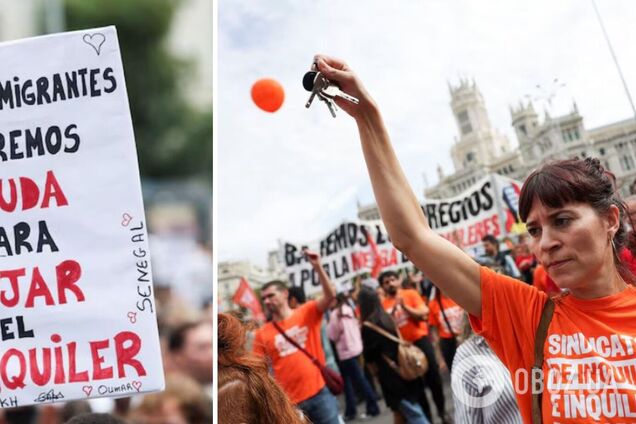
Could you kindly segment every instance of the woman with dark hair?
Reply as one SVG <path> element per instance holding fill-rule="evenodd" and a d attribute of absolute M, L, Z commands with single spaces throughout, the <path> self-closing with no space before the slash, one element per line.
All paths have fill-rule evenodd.
<path fill-rule="evenodd" d="M 246 338 L 245 329 L 238 319 L 230 315 L 221 313 L 218 318 L 218 415 L 220 424 L 268 424 L 277 423 L 302 424 L 306 423 L 300 411 L 294 407 L 287 396 L 269 374 L 265 360 L 245 349 Z"/>
<path fill-rule="evenodd" d="M 393 244 L 451 298 L 468 312 L 475 332 L 483 336 L 514 377 L 516 396 L 524 422 L 544 422 L 551 423 L 634 422 L 636 379 L 632 370 L 636 368 L 636 288 L 632 286 L 634 277 L 620 261 L 618 254 L 626 239 L 625 208 L 617 193 L 614 176 L 603 168 L 595 158 L 564 160 L 544 165 L 527 178 L 520 193 L 519 214 L 529 233 L 531 250 L 557 285 L 569 293 L 552 299 L 534 287 L 479 266 L 471 257 L 432 230 L 398 162 L 378 107 L 358 78 L 343 61 L 323 56 L 315 56 L 318 69 L 328 79 L 338 84 L 343 91 L 360 99 L 357 105 L 336 96 L 335 103 L 356 120 L 367 166 L 380 212 Z"/>
<path fill-rule="evenodd" d="M 363 348 L 360 331 L 359 322 L 353 310 L 347 303 L 347 296 L 343 293 L 339 293 L 336 298 L 337 302 L 331 312 L 327 328 L 327 335 L 335 344 L 345 385 L 345 421 L 354 420 L 357 414 L 356 399 L 353 385 L 354 381 L 361 388 L 366 401 L 366 416 L 377 416 L 380 412 L 375 395 L 361 368 L 359 361 Z"/>
<path fill-rule="evenodd" d="M 428 424 L 429 422 L 418 402 L 424 389 L 423 380 L 419 378 L 409 381 L 402 379 L 398 373 L 390 366 L 385 357 L 397 363 L 398 344 L 367 326 L 363 326 L 361 330 L 365 361 L 375 368 L 386 404 L 394 413 L 398 413 L 405 419 L 407 424 Z M 358 297 L 362 322 L 369 322 L 392 334 L 397 336 L 397 328 L 392 318 L 383 308 L 377 292 L 367 287 L 361 287 Z"/>

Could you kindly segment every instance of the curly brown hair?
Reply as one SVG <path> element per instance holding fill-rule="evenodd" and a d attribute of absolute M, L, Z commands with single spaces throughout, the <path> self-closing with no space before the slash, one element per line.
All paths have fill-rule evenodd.
<path fill-rule="evenodd" d="M 241 322 L 232 315 L 220 313 L 218 319 L 218 415 L 220 424 L 270 424 L 275 423 L 306 424 L 301 412 L 295 408 L 287 396 L 269 374 L 265 359 L 245 350 L 246 334 L 245 329 Z"/>

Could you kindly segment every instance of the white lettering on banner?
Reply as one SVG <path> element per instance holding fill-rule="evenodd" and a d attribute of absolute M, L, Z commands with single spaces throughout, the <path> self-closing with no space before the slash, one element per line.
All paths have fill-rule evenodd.
<path fill-rule="evenodd" d="M 408 268 L 412 266 L 408 259 L 393 246 L 381 221 L 344 222 L 324 237 L 313 242 L 300 244 L 281 242 L 279 252 L 291 285 L 302 287 L 309 296 L 321 290 L 318 277 L 302 253 L 304 246 L 319 252 L 323 258 L 323 267 L 333 282 L 340 288 L 358 275 L 369 273 L 373 270 L 396 270 Z M 472 254 L 480 247 L 482 238 L 488 234 L 500 237 L 513 231 L 518 219 L 516 194 L 520 183 L 497 175 L 490 175 L 483 178 L 457 197 L 445 199 L 429 199 L 421 206 L 432 229 L 439 234 Z"/>
<path fill-rule="evenodd" d="M 427 201 L 424 206 L 424 210 L 427 216 L 430 227 L 435 230 L 453 226 L 462 222 L 477 220 L 486 213 L 496 209 L 494 200 L 492 183 L 486 179 L 483 179 L 476 184 L 477 188 L 469 191 L 453 199 L 433 200 Z"/>
<path fill-rule="evenodd" d="M 275 337 L 274 343 L 280 357 L 284 357 L 289 355 L 298 351 L 297 347 L 290 342 L 281 334 L 277 334 Z M 306 326 L 300 327 L 296 325 L 285 331 L 285 334 L 298 343 L 301 347 L 306 348 L 306 344 L 308 335 L 308 327 Z"/>
<path fill-rule="evenodd" d="M 356 276 L 365 273 L 370 273 L 374 268 L 398 270 L 412 266 L 408 259 L 392 245 L 384 228 L 380 221 L 369 221 L 364 223 L 352 222 L 343 223 L 326 237 L 318 241 L 302 245 L 285 242 L 281 243 L 280 254 L 283 259 L 290 284 L 302 287 L 308 295 L 315 293 L 320 291 L 320 282 L 318 276 L 302 253 L 303 246 L 320 252 L 323 259 L 323 267 L 336 286 L 341 288 Z"/>

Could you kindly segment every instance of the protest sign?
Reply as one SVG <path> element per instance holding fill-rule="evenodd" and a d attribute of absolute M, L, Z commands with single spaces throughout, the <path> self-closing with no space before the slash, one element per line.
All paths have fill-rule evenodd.
<path fill-rule="evenodd" d="M 0 43 L 0 219 L 0 408 L 110 396 L 123 396 L 162 389 L 164 385 L 143 206 L 133 131 L 116 31 L 114 27 L 109 27 Z"/>
<path fill-rule="evenodd" d="M 469 253 L 474 255 L 478 254 L 482 239 L 485 235 L 490 234 L 498 238 L 511 233 L 523 231 L 523 226 L 518 219 L 518 202 L 521 183 L 514 180 L 494 174 L 482 178 L 458 196 L 445 199 L 429 199 L 424 203 L 423 208 L 432 229 Z"/>
<path fill-rule="evenodd" d="M 302 247 L 308 247 L 321 253 L 324 268 L 339 290 L 348 289 L 352 278 L 365 272 L 375 275 L 382 270 L 408 268 L 412 266 L 408 259 L 391 244 L 389 237 L 381 221 L 365 221 L 363 222 L 345 222 L 320 240 L 304 244 L 296 244 L 289 242 L 281 242 L 279 252 L 291 285 L 303 287 L 307 295 L 320 291 L 320 283 L 311 266 L 302 254 Z M 525 232 L 525 228 L 518 218 L 518 205 L 521 183 L 506 177 L 493 174 L 482 178 L 460 195 L 452 198 L 428 200 L 421 206 L 432 229 L 473 256 L 481 256 L 482 239 L 487 233 L 499 238 L 509 234 Z"/>
<path fill-rule="evenodd" d="M 281 242 L 279 252 L 286 270 L 289 282 L 293 286 L 301 286 L 307 295 L 314 294 L 320 290 L 320 282 L 311 265 L 303 255 L 302 248 L 307 247 L 320 253 L 322 260 L 323 267 L 339 291 L 351 288 L 351 279 L 364 273 L 375 274 L 381 270 L 407 268 L 411 266 L 407 258 L 392 245 L 381 221 L 369 221 L 361 222 L 349 221 L 343 223 L 323 238 L 314 242 L 303 244 L 297 244 L 289 242 Z"/>

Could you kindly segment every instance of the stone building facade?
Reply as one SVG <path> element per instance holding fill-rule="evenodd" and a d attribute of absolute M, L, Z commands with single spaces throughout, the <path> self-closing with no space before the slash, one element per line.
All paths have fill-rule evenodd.
<path fill-rule="evenodd" d="M 575 157 L 597 157 L 606 168 L 615 174 L 621 195 L 629 195 L 629 187 L 636 178 L 636 120 L 632 118 L 595 128 L 587 128 L 575 102 L 569 112 L 561 116 L 552 117 L 547 113 L 540 119 L 531 102 L 522 102 L 510 108 L 511 124 L 515 130 L 518 146 L 514 149 L 507 138 L 492 127 L 481 92 L 474 81 L 461 80 L 458 86 L 449 86 L 451 99 L 450 106 L 456 122 L 459 135 L 455 138 L 450 151 L 454 168 L 453 172 L 447 175 L 438 166 L 438 183 L 424 190 L 424 198 L 437 199 L 457 196 L 485 175 L 495 173 L 523 181 L 530 172 L 545 161 Z M 357 216 L 361 219 L 380 219 L 376 205 L 359 205 Z"/>
<path fill-rule="evenodd" d="M 241 278 L 246 278 L 253 290 L 258 290 L 267 282 L 277 279 L 286 281 L 287 277 L 277 256 L 277 251 L 269 252 L 269 265 L 266 267 L 257 266 L 248 261 L 227 261 L 219 262 L 218 267 L 218 286 L 219 311 L 226 311 L 238 308 L 232 303 L 232 298 L 238 287 Z"/>

